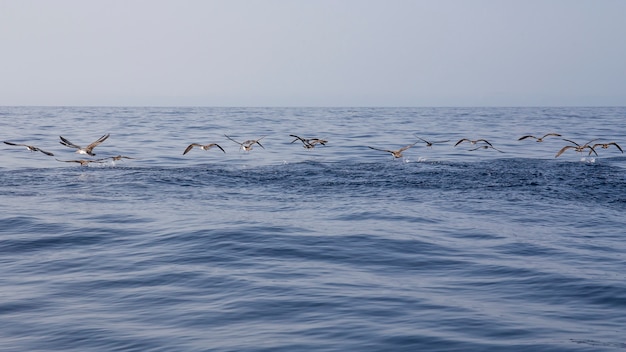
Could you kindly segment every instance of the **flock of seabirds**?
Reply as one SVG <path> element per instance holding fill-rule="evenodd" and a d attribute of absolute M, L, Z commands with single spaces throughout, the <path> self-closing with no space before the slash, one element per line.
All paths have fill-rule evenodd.
<path fill-rule="evenodd" d="M 588 150 L 588 157 L 592 154 L 598 156 L 597 148 L 607 149 L 612 145 L 622 153 L 622 149 L 616 142 L 602 143 L 593 143 L 599 139 L 594 139 L 584 144 L 580 144 L 569 139 L 560 138 L 569 143 L 560 149 L 555 156 L 555 159 L 566 151 L 571 149 L 579 153 L 582 153 Z M 110 134 L 105 134 L 94 142 L 84 147 L 73 143 L 61 135 L 59 143 L 67 147 L 76 149 L 75 153 L 91 156 L 95 156 L 94 149 L 109 138 Z M 368 148 L 389 153 L 395 158 L 399 158 L 403 157 L 403 152 L 417 144 L 420 141 L 425 143 L 427 147 L 431 147 L 435 144 L 438 144 L 450 142 L 450 140 L 432 142 L 416 136 L 418 140 L 411 144 L 402 147 L 396 150 L 386 149 L 368 146 Z M 464 138 L 457 141 L 454 145 L 454 148 L 466 142 L 473 146 L 469 151 L 484 149 L 492 149 L 503 154 L 501 150 L 496 148 L 486 139 L 473 139 Z M 131 157 L 123 155 L 97 159 L 85 159 L 65 160 L 55 159 L 61 162 L 78 163 L 82 166 L 86 166 L 92 163 L 103 163 L 110 160 L 135 159 Z M 305 149 L 313 149 L 317 144 L 326 146 L 328 140 L 317 138 L 304 138 L 291 134 L 290 137 L 294 138 L 291 143 L 300 141 Z M 240 142 L 227 135 L 223 136 L 239 145 L 239 149 L 247 152 L 253 149 L 255 144 L 265 149 L 260 142 L 265 136 L 257 139 Z M 225 153 L 224 148 L 216 143 L 201 144 L 197 143 L 190 143 L 181 154 L 185 155 L 195 147 L 205 151 L 215 147 Z M 46 155 L 54 157 L 54 154 L 32 145 L 4 141 L 6 145 L 26 147 L 30 152 L 40 152 Z M 546 137 L 563 137 L 557 133 L 548 133 L 540 137 L 529 135 L 522 136 L 518 140 L 534 139 L 537 142 L 543 142 Z"/>

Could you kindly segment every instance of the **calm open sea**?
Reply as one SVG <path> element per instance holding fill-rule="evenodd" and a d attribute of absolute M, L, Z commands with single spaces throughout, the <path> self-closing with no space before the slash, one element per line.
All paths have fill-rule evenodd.
<path fill-rule="evenodd" d="M 626 156 L 613 145 L 595 148 L 598 156 L 569 149 L 556 159 L 556 153 L 571 142 L 614 142 L 626 148 L 626 108 L 194 108 L 0 107 L 0 140 L 33 145 L 56 155 L 52 156 L 0 143 L 0 351 L 626 351 Z M 111 136 L 94 150 L 96 157 L 85 157 L 58 143 L 60 135 L 83 147 L 107 133 Z M 396 160 L 389 153 L 368 148 L 396 149 L 419 140 L 416 136 L 432 141 L 447 141 L 428 147 L 421 140 Z M 82 165 L 57 161 L 106 158 L 121 154 L 134 158 Z M 469 142 L 453 146 L 461 138 L 486 139 L 496 148 L 473 150 Z M 307 150 L 289 134 L 329 141 Z M 238 141 L 265 137 L 247 153 L 224 134 Z M 195 148 L 183 156 L 183 151 L 191 143 L 217 143 L 225 150 Z M 540 136 L 551 131 L 563 137 L 548 136 L 542 143 L 518 137 L 528 134 Z"/>

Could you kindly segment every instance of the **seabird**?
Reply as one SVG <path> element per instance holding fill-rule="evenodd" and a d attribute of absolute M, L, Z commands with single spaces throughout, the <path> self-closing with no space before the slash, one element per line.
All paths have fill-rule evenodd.
<path fill-rule="evenodd" d="M 402 153 L 404 151 L 414 146 L 417 142 L 414 143 L 406 146 L 405 146 L 397 150 L 393 150 L 381 149 L 369 146 L 368 147 L 368 148 L 381 151 L 387 152 L 392 154 L 394 158 L 399 158 L 403 156 Z"/>
<path fill-rule="evenodd" d="M 608 149 L 610 145 L 614 145 L 619 151 L 623 153 L 623 151 L 621 147 L 615 142 L 611 142 L 609 143 L 598 143 L 593 145 L 592 148 L 594 149 L 599 146 L 604 149 Z M 591 154 L 591 150 L 590 149 L 589 155 Z"/>
<path fill-rule="evenodd" d="M 134 158 L 122 155 L 118 155 L 116 156 L 115 156 L 103 159 L 98 159 L 101 160 L 105 160 L 110 159 L 114 161 L 118 161 L 122 159 L 136 159 Z"/>
<path fill-rule="evenodd" d="M 255 140 L 247 140 L 243 142 L 239 142 L 226 135 L 224 135 L 225 137 L 234 142 L 240 145 L 240 149 L 243 149 L 244 151 L 248 151 L 252 150 L 252 145 L 257 144 L 264 149 L 265 149 L 261 144 L 259 141 L 264 138 L 266 137 L 264 136 Z"/>
<path fill-rule="evenodd" d="M 108 138 L 110 134 L 105 134 L 107 135 L 104 135 L 94 142 L 88 145 L 87 147 L 83 148 L 82 147 L 72 143 L 64 137 L 60 136 L 61 141 L 59 143 L 65 146 L 77 149 L 76 153 L 81 154 L 86 154 L 91 156 L 95 156 L 96 154 L 91 152 L 93 149 Z"/>
<path fill-rule="evenodd" d="M 57 161 L 62 162 L 69 162 L 80 163 L 81 166 L 86 166 L 90 163 L 94 162 L 101 163 L 107 159 L 88 160 L 84 159 L 72 160 L 64 160 L 56 159 Z"/>
<path fill-rule="evenodd" d="M 479 146 L 468 151 L 472 151 L 480 149 L 488 149 L 490 148 L 502 153 L 504 153 L 504 152 L 496 148 L 491 145 L 482 145 L 484 146 Z"/>
<path fill-rule="evenodd" d="M 296 135 L 291 134 L 290 136 L 296 138 L 290 143 L 293 143 L 298 140 L 299 140 L 303 143 L 303 147 L 306 149 L 310 149 L 314 148 L 316 144 L 327 145 L 325 144 L 329 141 L 317 138 L 311 138 L 309 139 L 300 137 Z"/>
<path fill-rule="evenodd" d="M 583 152 L 585 148 L 586 149 L 590 149 L 589 155 L 590 155 L 592 151 L 597 157 L 598 155 L 594 148 L 588 144 L 598 139 L 594 139 L 590 141 L 583 145 L 580 145 L 577 143 L 568 139 L 562 139 L 564 140 L 574 144 L 573 146 L 571 145 L 566 146 L 561 149 L 555 156 L 556 159 L 559 156 L 565 151 L 572 148 L 577 152 Z"/>
<path fill-rule="evenodd" d="M 50 152 L 45 151 L 37 147 L 25 144 L 11 143 L 13 142 L 4 141 L 5 144 L 15 146 L 23 146 L 25 147 L 32 152 L 36 152 L 38 151 L 45 154 L 49 156 L 54 156 L 54 154 Z"/>
<path fill-rule="evenodd" d="M 483 142 L 489 145 L 489 146 L 493 146 L 492 145 L 491 143 L 484 139 L 471 140 L 466 138 L 462 138 L 464 139 L 460 139 L 454 146 L 455 147 L 462 143 L 462 142 L 466 141 L 474 145 L 478 143 L 479 142 Z"/>
<path fill-rule="evenodd" d="M 314 148 L 314 145 L 310 144 L 308 141 L 308 139 L 303 138 L 296 135 L 291 134 L 288 136 L 295 137 L 295 139 L 290 143 L 293 143 L 298 140 L 299 140 L 303 143 L 303 147 L 306 149 L 309 149 Z"/>
<path fill-rule="evenodd" d="M 449 142 L 449 140 L 441 141 L 437 141 L 431 142 L 424 139 L 418 136 L 415 136 L 419 139 L 424 142 L 425 142 L 427 147 L 431 147 L 436 143 L 442 143 Z"/>
<path fill-rule="evenodd" d="M 536 142 L 543 142 L 543 139 L 549 136 L 552 136 L 561 137 L 561 135 L 556 133 L 548 133 L 541 137 L 536 137 L 531 135 L 527 135 L 523 136 L 518 139 L 520 141 L 525 139 L 530 138 L 536 139 Z"/>
<path fill-rule="evenodd" d="M 328 140 L 321 139 L 317 138 L 310 138 L 312 139 L 308 139 L 309 143 L 313 145 L 317 144 L 317 143 L 321 144 L 325 146 L 328 141 Z"/>
<path fill-rule="evenodd" d="M 192 143 L 184 150 L 183 155 L 184 155 L 190 151 L 194 147 L 198 147 L 203 150 L 208 150 L 215 146 L 217 147 L 225 153 L 224 149 L 219 145 L 216 143 L 211 143 L 203 145 L 201 144 L 196 143 Z"/>

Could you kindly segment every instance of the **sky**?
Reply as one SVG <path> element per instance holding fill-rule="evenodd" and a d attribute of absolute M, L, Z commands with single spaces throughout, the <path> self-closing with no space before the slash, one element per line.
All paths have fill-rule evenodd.
<path fill-rule="evenodd" d="M 0 0 L 0 105 L 77 106 L 537 106 L 626 106 L 626 0 L 170 0 Z"/>

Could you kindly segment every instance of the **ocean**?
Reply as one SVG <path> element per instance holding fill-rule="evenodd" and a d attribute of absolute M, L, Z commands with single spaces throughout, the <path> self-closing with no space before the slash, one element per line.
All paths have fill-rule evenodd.
<path fill-rule="evenodd" d="M 0 143 L 0 351 L 625 351 L 626 342 L 626 156 L 614 144 L 578 152 L 573 147 L 554 157 L 565 146 L 611 142 L 626 148 L 626 107 L 482 108 L 294 108 L 92 107 L 0 107 L 0 140 L 35 146 L 55 156 Z M 82 147 L 107 134 L 111 135 L 87 157 L 59 143 L 59 135 Z M 319 138 L 328 142 L 307 148 L 291 134 L 310 139 Z M 217 143 L 220 148 L 183 150 L 191 143 Z M 418 142 L 399 158 L 378 149 L 393 150 Z M 249 152 L 225 136 L 240 142 L 262 138 Z M 493 148 L 483 142 L 454 144 L 461 139 L 486 139 Z M 539 143 L 522 135 L 542 136 L 556 132 Z M 73 160 L 101 160 L 82 166 Z M 134 159 L 112 160 L 118 154 Z M 419 137 L 434 142 L 429 148 Z"/>

